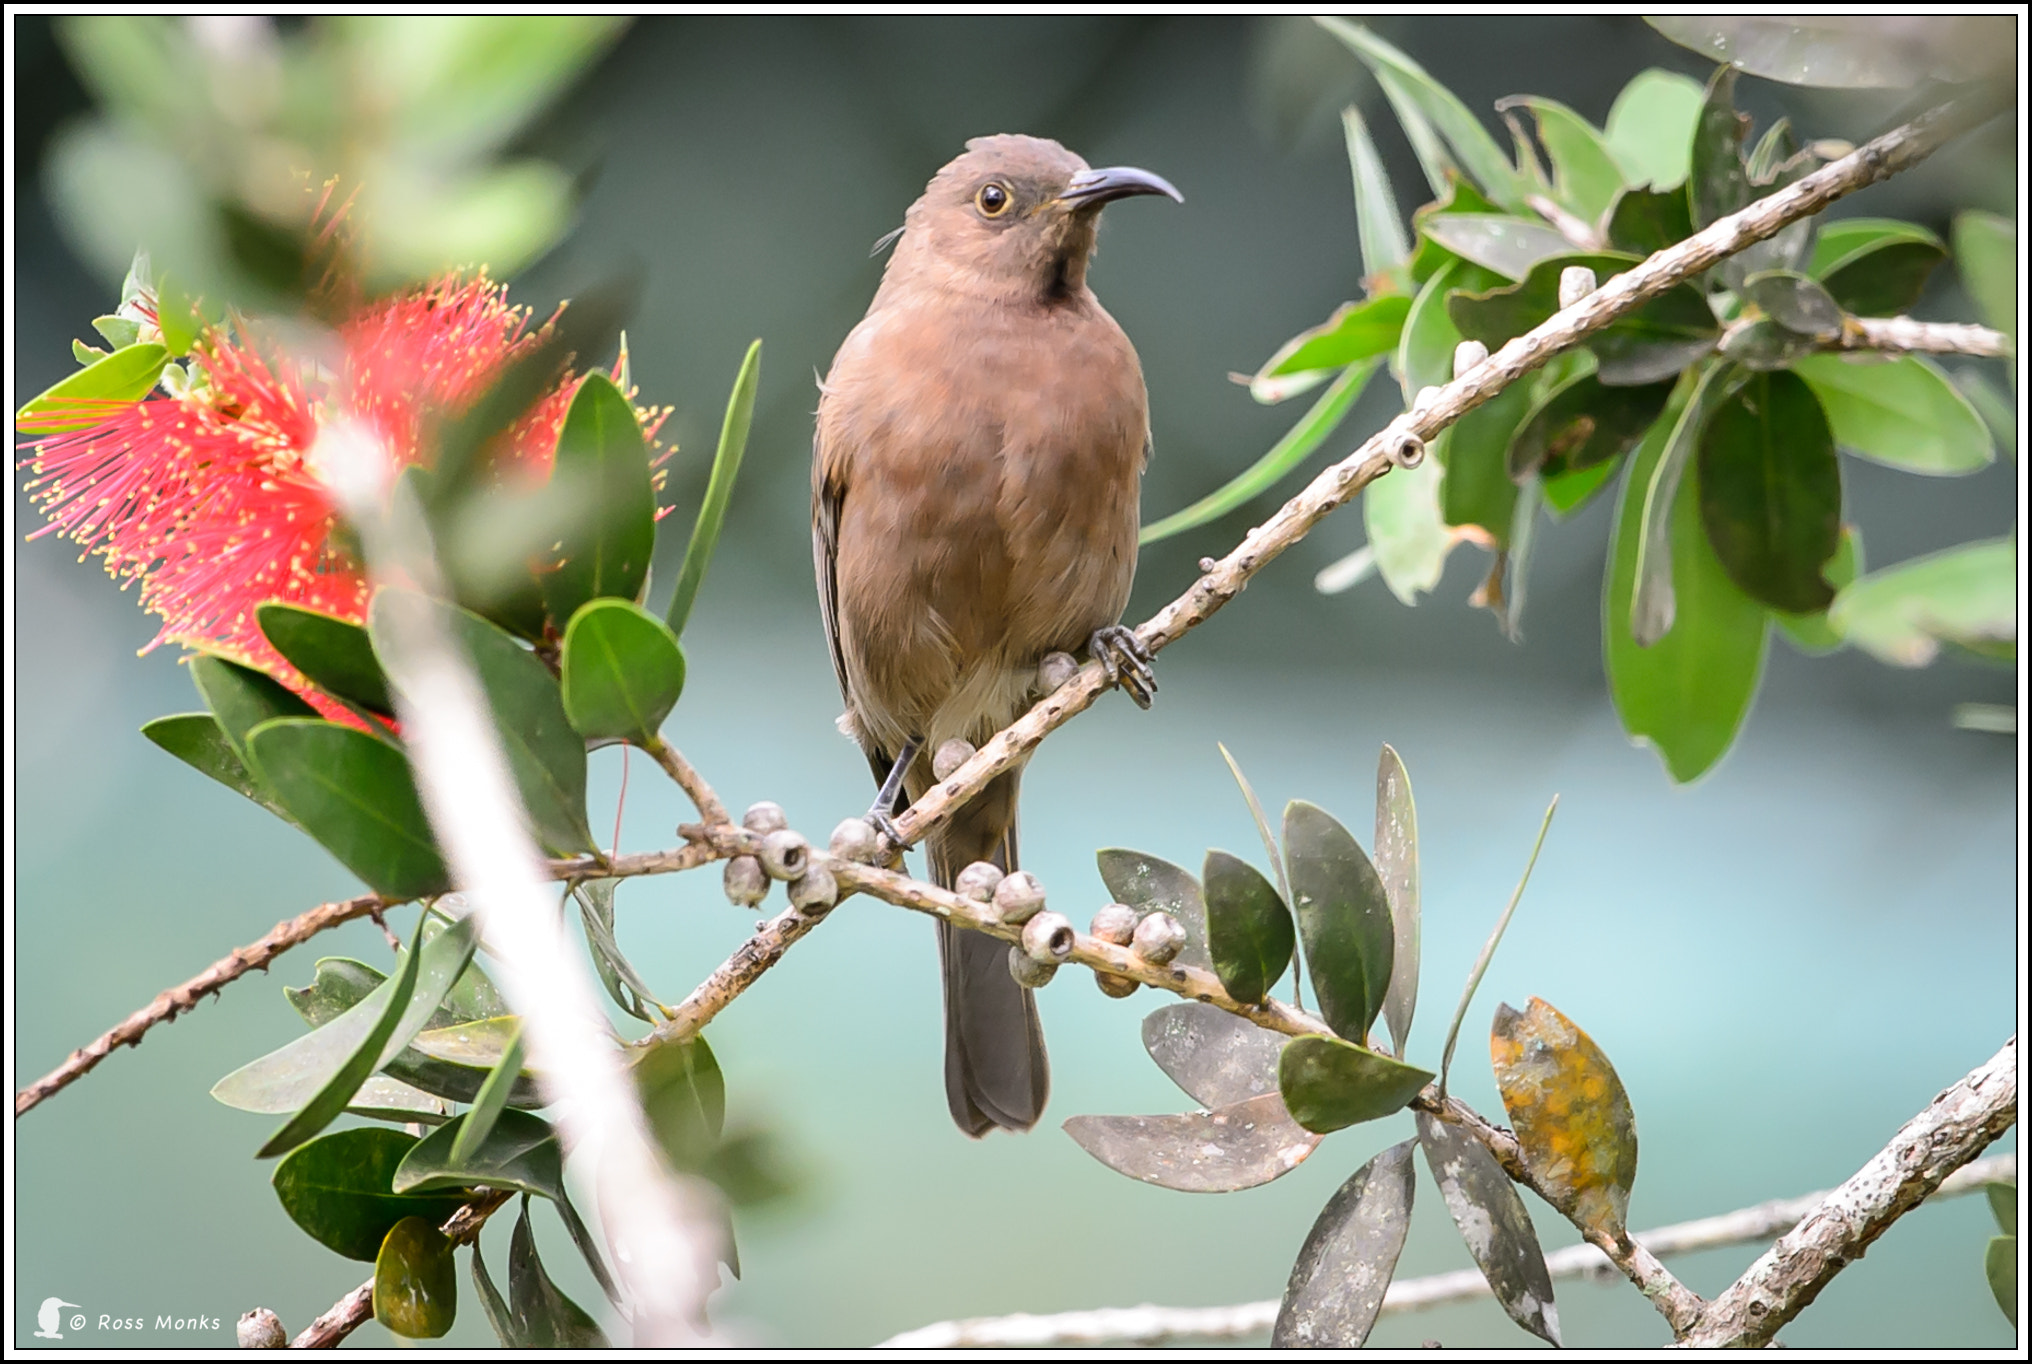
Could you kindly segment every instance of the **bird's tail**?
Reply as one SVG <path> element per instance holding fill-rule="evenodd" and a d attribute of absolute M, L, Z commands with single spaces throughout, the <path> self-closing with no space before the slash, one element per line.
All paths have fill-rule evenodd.
<path fill-rule="evenodd" d="M 1019 985 L 1008 971 L 1008 944 L 984 934 L 960 930 L 942 922 L 937 925 L 944 987 L 946 1087 L 951 1114 L 960 1129 L 977 1138 L 994 1127 L 1028 1131 L 1040 1118 L 1049 1094 L 1049 1068 L 1033 993 Z M 950 889 L 961 869 L 976 861 L 991 861 L 1007 872 L 1017 868 L 1016 804 L 1019 773 L 1009 772 L 995 779 L 983 792 L 930 837 L 926 848 L 933 880 Z"/>

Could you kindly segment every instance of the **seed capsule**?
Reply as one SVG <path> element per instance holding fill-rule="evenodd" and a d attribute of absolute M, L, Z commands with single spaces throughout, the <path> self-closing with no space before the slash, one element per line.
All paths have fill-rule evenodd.
<path fill-rule="evenodd" d="M 983 902 L 991 901 L 1005 874 L 1001 868 L 990 862 L 978 861 L 963 868 L 955 879 L 954 891 L 963 897 Z"/>
<path fill-rule="evenodd" d="M 1017 924 L 1025 923 L 1045 906 L 1045 894 L 1041 885 L 1031 873 L 1019 870 L 1004 877 L 994 891 L 993 902 L 999 919 L 1004 923 Z"/>
<path fill-rule="evenodd" d="M 793 880 L 803 874 L 809 862 L 809 845 L 801 834 L 789 829 L 776 829 L 763 839 L 759 855 L 761 864 L 771 877 L 781 880 Z"/>
<path fill-rule="evenodd" d="M 759 860 L 753 856 L 740 856 L 728 860 L 723 873 L 723 889 L 729 901 L 737 907 L 751 908 L 762 903 L 768 892 L 768 879 Z"/>
<path fill-rule="evenodd" d="M 1158 912 L 1146 916 L 1136 927 L 1132 941 L 1132 949 L 1145 960 L 1155 965 L 1165 965 L 1177 956 L 1186 942 L 1186 931 L 1180 922 L 1168 913 Z"/>
<path fill-rule="evenodd" d="M 1077 937 L 1071 924 L 1063 915 L 1047 910 L 1034 915 L 1024 926 L 1022 934 L 1022 949 L 1032 960 L 1056 965 L 1062 962 L 1070 955 Z"/>
<path fill-rule="evenodd" d="M 940 745 L 933 757 L 932 765 L 934 777 L 938 780 L 943 781 L 975 756 L 976 748 L 964 739 L 951 739 Z"/>
<path fill-rule="evenodd" d="M 1597 287 L 1597 277 L 1590 267 L 1576 265 L 1562 268 L 1558 289 L 1558 301 L 1561 309 L 1571 307 L 1595 291 Z"/>
<path fill-rule="evenodd" d="M 847 861 L 859 863 L 872 863 L 877 856 L 878 836 L 872 824 L 864 818 L 851 817 L 840 822 L 833 831 L 829 841 L 829 849 L 833 855 Z"/>
<path fill-rule="evenodd" d="M 1132 940 L 1137 924 L 1137 915 L 1135 910 L 1125 904 L 1113 903 L 1104 906 L 1096 912 L 1090 926 L 1090 935 L 1101 941 L 1120 946 L 1127 946 Z"/>
<path fill-rule="evenodd" d="M 805 912 L 823 912 L 830 909 L 838 900 L 839 894 L 835 878 L 826 867 L 811 867 L 789 885 L 789 897 L 793 905 Z"/>
<path fill-rule="evenodd" d="M 1054 651 L 1045 655 L 1039 663 L 1037 685 L 1039 692 L 1047 694 L 1056 690 L 1072 679 L 1079 669 L 1079 665 L 1071 654 L 1061 651 Z"/>
<path fill-rule="evenodd" d="M 1052 979 L 1058 968 L 1055 963 L 1041 962 L 1027 955 L 1021 948 L 1013 946 L 1008 951 L 1008 967 L 1011 975 L 1017 983 L 1027 989 L 1039 989 Z"/>
<path fill-rule="evenodd" d="M 787 818 L 781 806 L 774 801 L 761 801 L 750 806 L 744 814 L 742 822 L 746 829 L 759 835 L 765 835 L 787 827 Z"/>

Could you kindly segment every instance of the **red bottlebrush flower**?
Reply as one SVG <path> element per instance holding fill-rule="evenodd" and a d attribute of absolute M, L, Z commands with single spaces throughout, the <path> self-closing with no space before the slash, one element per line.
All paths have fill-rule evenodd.
<path fill-rule="evenodd" d="M 472 403 L 513 357 L 538 343 L 543 329 L 529 330 L 529 310 L 507 305 L 506 288 L 481 274 L 456 276 L 370 306 L 339 327 L 336 374 L 300 360 L 264 358 L 246 339 L 216 327 L 199 343 L 192 385 L 174 397 L 158 393 L 134 404 L 78 404 L 77 414 L 92 424 L 33 442 L 31 492 L 49 519 L 35 534 L 61 533 L 101 557 L 116 580 L 139 583 L 141 604 L 164 621 L 149 650 L 167 641 L 216 652 L 270 673 L 309 696 L 313 689 L 269 645 L 254 619 L 257 605 L 278 600 L 364 623 L 369 587 L 341 536 L 338 502 L 308 458 L 323 424 L 341 415 L 367 422 L 399 465 L 426 462 L 424 423 Z M 545 478 L 577 381 L 568 372 L 499 439 L 497 467 L 535 479 Z"/>

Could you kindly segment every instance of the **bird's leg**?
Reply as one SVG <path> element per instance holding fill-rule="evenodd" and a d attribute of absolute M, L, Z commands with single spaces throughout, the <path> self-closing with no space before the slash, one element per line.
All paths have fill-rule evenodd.
<path fill-rule="evenodd" d="M 1152 666 L 1154 656 L 1132 628 L 1116 623 L 1096 631 L 1089 640 L 1089 654 L 1106 669 L 1111 681 L 1118 684 L 1141 709 L 1150 709 L 1157 685 Z"/>
<path fill-rule="evenodd" d="M 899 848 L 905 844 L 892 817 L 900 809 L 905 775 L 923 747 L 922 738 L 913 738 L 905 742 L 880 788 L 867 816 L 869 822 Z"/>

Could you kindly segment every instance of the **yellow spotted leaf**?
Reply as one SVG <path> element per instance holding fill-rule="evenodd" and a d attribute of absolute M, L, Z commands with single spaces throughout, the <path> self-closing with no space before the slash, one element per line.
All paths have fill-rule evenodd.
<path fill-rule="evenodd" d="M 1534 996 L 1523 1013 L 1499 1004 L 1491 1034 L 1492 1063 L 1503 1102 L 1517 1135 L 1524 1162 L 1552 1203 L 1586 1229 L 1620 1237 L 1625 1230 L 1628 1201 L 1636 1171 L 1638 1151 L 1633 1112 L 1627 1094 L 1606 1056 L 1590 1038 L 1555 1008 Z"/>

